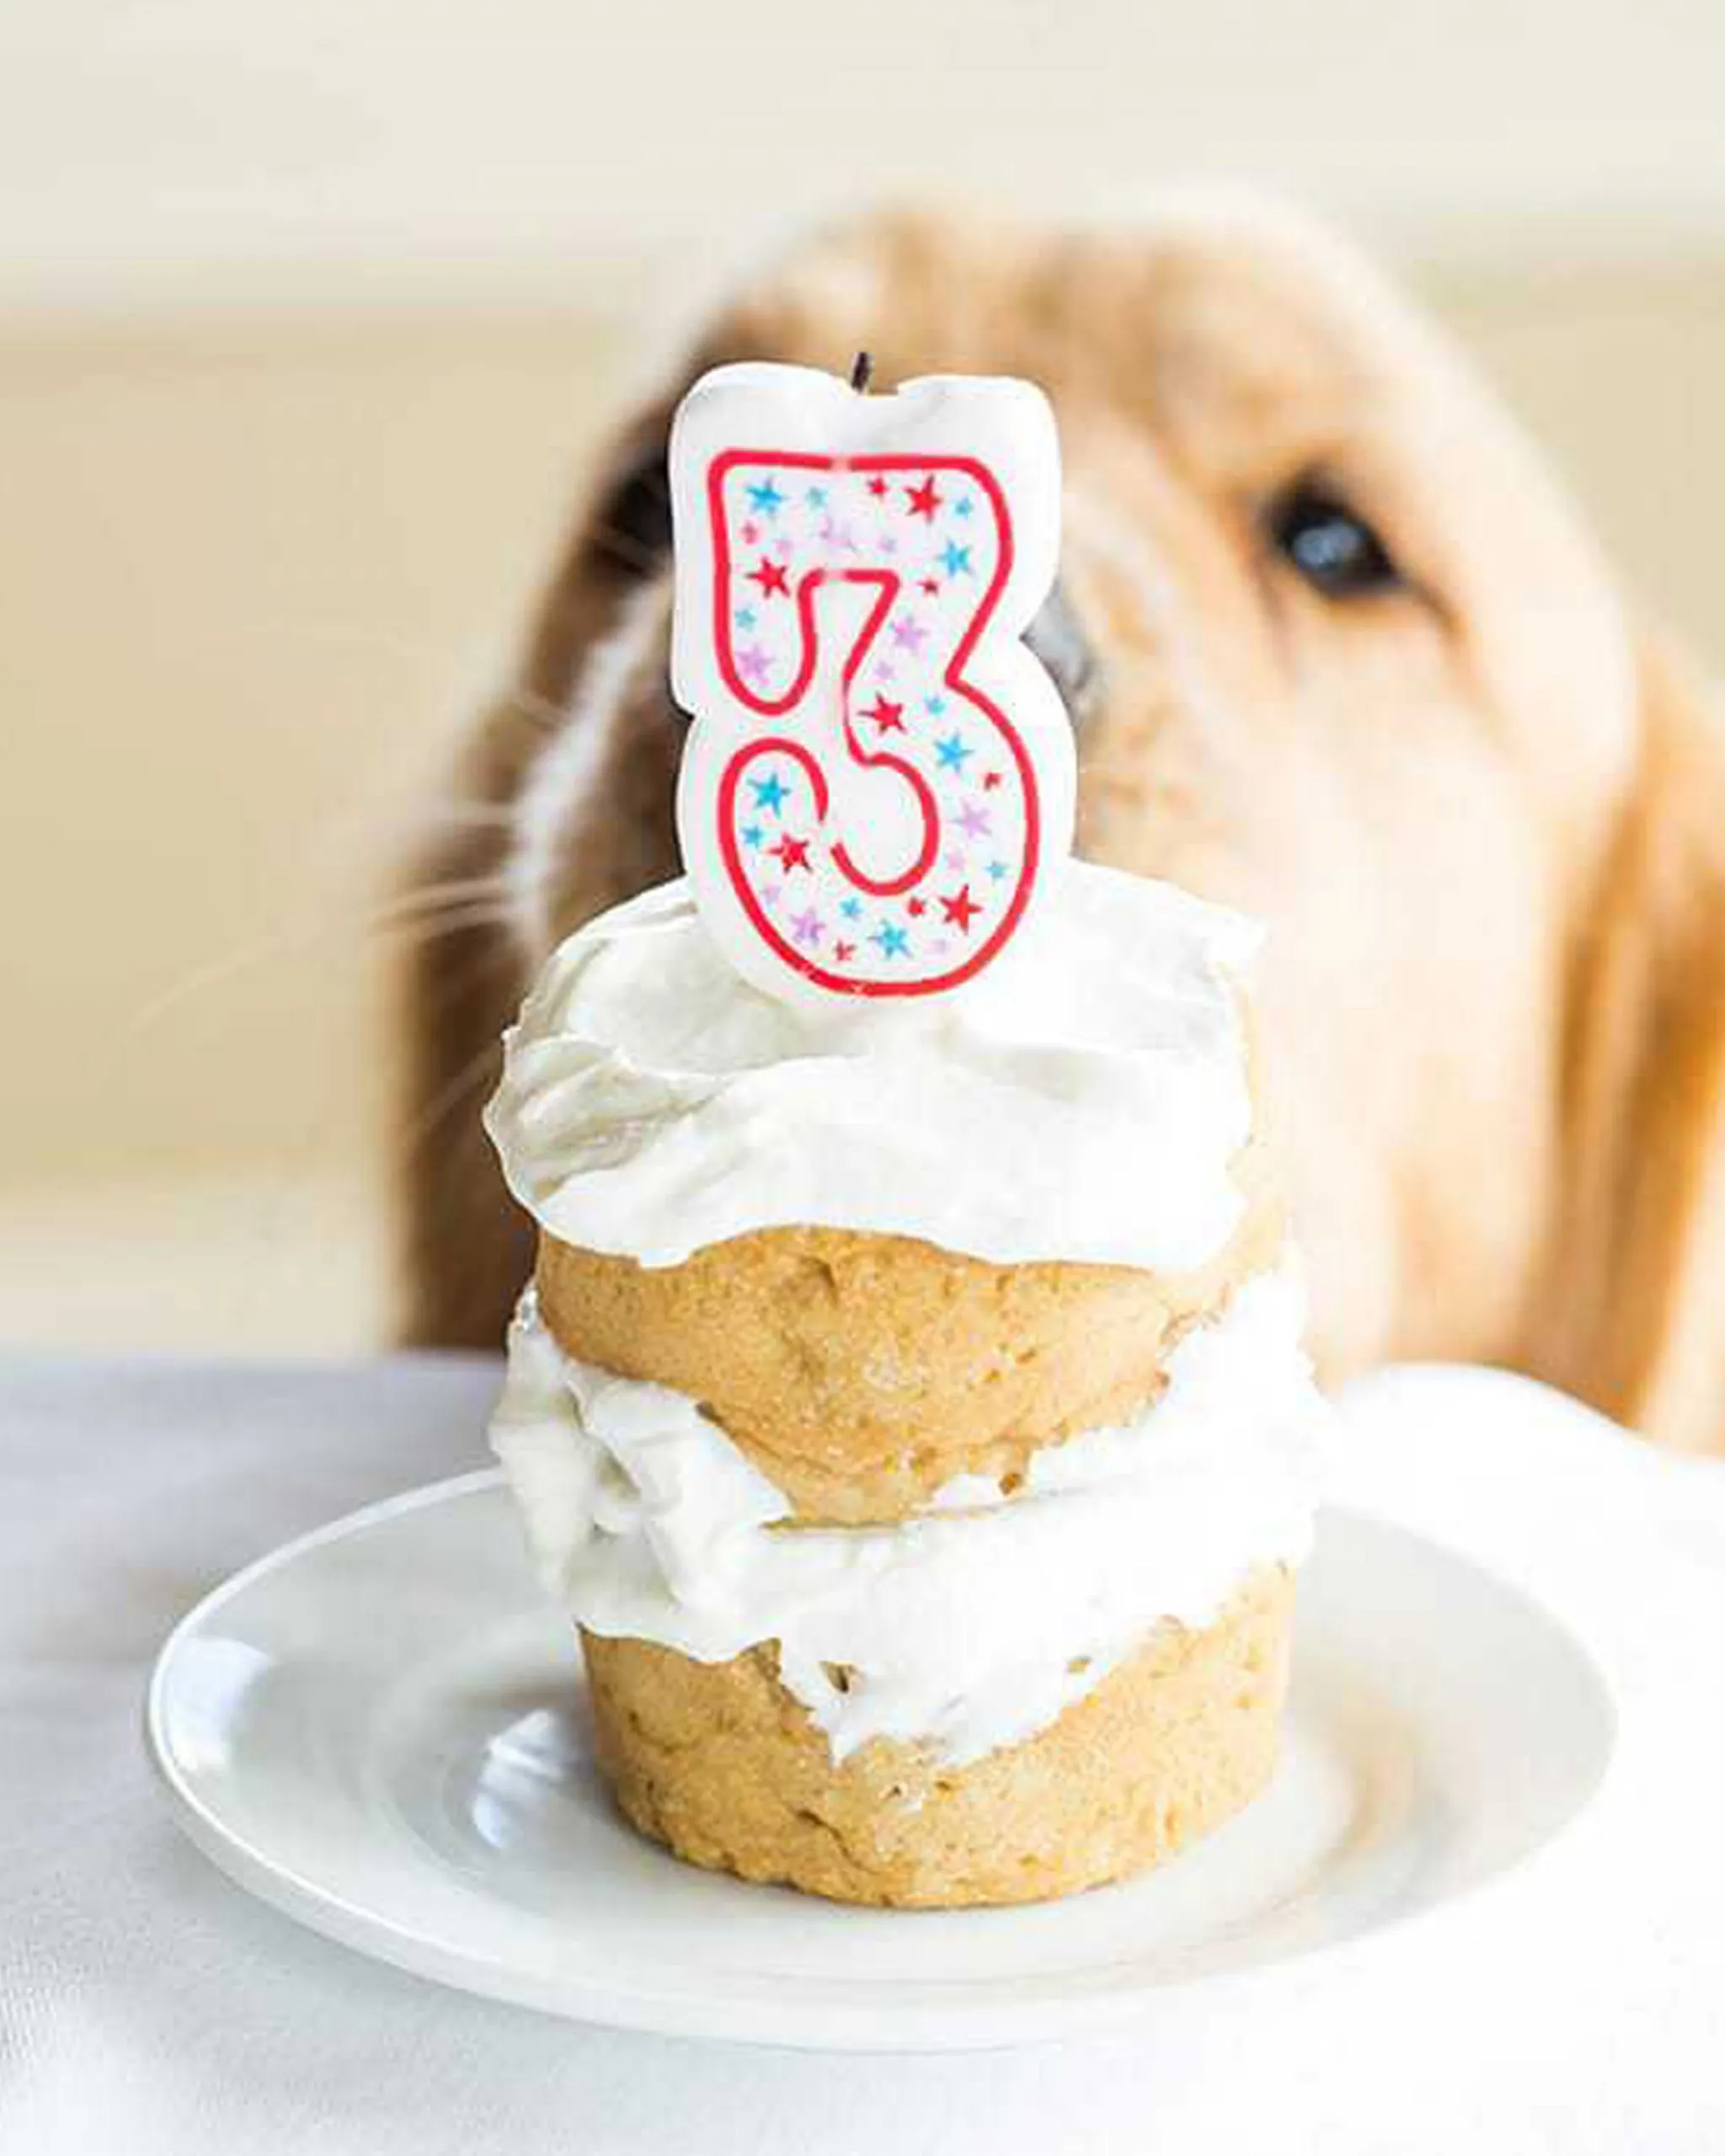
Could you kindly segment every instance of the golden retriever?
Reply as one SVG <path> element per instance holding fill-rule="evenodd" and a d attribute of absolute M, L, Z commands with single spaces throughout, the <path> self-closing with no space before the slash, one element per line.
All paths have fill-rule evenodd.
<path fill-rule="evenodd" d="M 502 1027 L 551 943 L 593 911 L 677 870 L 670 806 L 682 723 L 668 700 L 667 419 L 686 382 L 718 359 L 769 356 L 841 370 L 867 346 L 884 382 L 936 370 L 1023 374 L 1046 387 L 1060 418 L 1066 474 L 1062 582 L 1033 638 L 1065 693 L 1081 750 L 1080 851 L 1258 913 L 1272 925 L 1262 1008 L 1286 1125 L 1322 1366 L 1334 1379 L 1392 1356 L 1483 1358 L 1533 1372 L 1677 1445 L 1725 1442 L 1725 734 L 1674 659 L 1637 622 L 1583 526 L 1520 431 L 1440 336 L 1331 237 L 1275 211 L 1186 203 L 1133 230 L 1055 232 L 884 217 L 812 242 L 745 288 L 617 445 L 549 590 L 518 676 L 474 735 L 457 783 L 472 812 L 415 865 L 427 890 L 493 899 L 421 947 L 407 983 L 409 1090 L 401 1175 L 412 1341 L 494 1344 L 530 1257 L 478 1124 Z"/>

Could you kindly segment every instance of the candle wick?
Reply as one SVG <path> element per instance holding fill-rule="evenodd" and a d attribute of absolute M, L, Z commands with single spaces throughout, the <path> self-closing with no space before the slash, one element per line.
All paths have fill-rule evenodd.
<path fill-rule="evenodd" d="M 854 392 L 859 395 L 867 393 L 873 374 L 873 362 L 872 355 L 867 350 L 857 352 L 851 374 L 850 385 Z"/>

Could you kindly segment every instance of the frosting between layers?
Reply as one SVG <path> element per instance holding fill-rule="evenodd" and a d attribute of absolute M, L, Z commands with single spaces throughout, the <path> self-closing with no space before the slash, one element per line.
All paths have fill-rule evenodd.
<path fill-rule="evenodd" d="M 799 1224 L 913 1237 L 996 1263 L 1066 1260 L 1178 1271 L 1201 1266 L 1222 1247 L 1244 1209 L 1229 1166 L 1251 1135 L 1252 1112 L 1236 1005 L 1237 978 L 1259 940 L 1253 925 L 1167 885 L 1075 862 L 1065 867 L 1013 947 L 959 995 L 885 1006 L 836 1000 L 814 1011 L 780 1004 L 740 979 L 703 926 L 685 882 L 662 886 L 591 922 L 555 951 L 505 1040 L 505 1076 L 485 1117 L 512 1192 L 562 1241 L 660 1267 L 746 1231 Z"/>
<path fill-rule="evenodd" d="M 927 1742 L 953 1764 L 1025 1739 L 1096 1685 L 1165 1618 L 1197 1627 L 1213 1621 L 1254 1566 L 1300 1563 L 1309 1548 L 1325 1408 L 1300 1343 L 1302 1298 L 1289 1276 L 1261 1275 L 1173 1351 L 1162 1397 L 1134 1425 L 1092 1432 L 1032 1455 L 1023 1485 L 1008 1497 L 987 1477 L 956 1477 L 921 1515 L 892 1528 L 795 1528 L 786 1497 L 688 1397 L 668 1388 L 622 1379 L 566 1357 L 543 1325 L 530 1289 L 510 1331 L 507 1381 L 490 1428 L 546 1586 L 581 1625 L 604 1636 L 644 1638 L 710 1662 L 777 1641 L 781 1678 L 842 1758 L 877 1736 Z"/>

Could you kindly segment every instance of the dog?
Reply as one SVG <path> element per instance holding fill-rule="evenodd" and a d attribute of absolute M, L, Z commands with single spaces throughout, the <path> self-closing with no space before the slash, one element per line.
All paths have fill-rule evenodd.
<path fill-rule="evenodd" d="M 1258 984 L 1323 1375 L 1332 1382 L 1390 1358 L 1474 1358 L 1530 1372 L 1676 1447 L 1725 1445 L 1725 729 L 1682 658 L 1633 614 L 1603 556 L 1528 440 L 1445 339 L 1341 242 L 1290 213 L 1231 202 L 1178 200 L 1134 229 L 1058 231 L 884 215 L 812 238 L 746 286 L 612 447 L 538 614 L 516 679 L 470 738 L 453 785 L 462 810 L 414 863 L 414 888 L 455 908 L 416 950 L 404 977 L 407 1090 L 399 1177 L 410 1342 L 494 1346 L 532 1256 L 478 1123 L 505 1025 L 553 943 L 597 910 L 679 872 L 670 808 L 683 728 L 665 680 L 670 590 L 665 446 L 671 411 L 689 381 L 718 360 L 766 357 L 844 370 L 857 349 L 874 354 L 879 385 L 930 371 L 1022 374 L 1045 387 L 1059 415 L 1065 470 L 1061 579 L 1030 638 L 1066 698 L 1081 757 L 1078 851 L 1261 915 L 1272 931 Z"/>

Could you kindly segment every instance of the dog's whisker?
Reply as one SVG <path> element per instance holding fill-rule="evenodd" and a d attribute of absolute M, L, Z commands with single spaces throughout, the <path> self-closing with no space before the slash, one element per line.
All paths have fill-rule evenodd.
<path fill-rule="evenodd" d="M 479 900 L 499 900 L 507 897 L 512 887 L 509 875 L 501 872 L 488 876 L 451 879 L 407 891 L 375 908 L 370 916 L 371 925 L 378 926 L 439 913 L 442 910 L 464 907 Z"/>
<path fill-rule="evenodd" d="M 497 696 L 491 708 L 498 712 L 513 713 L 547 733 L 561 730 L 570 716 L 565 706 L 529 688 L 518 686 Z"/>
<path fill-rule="evenodd" d="M 433 1097 L 422 1111 L 406 1125 L 400 1138 L 403 1149 L 409 1156 L 424 1146 L 452 1113 L 465 1103 L 496 1070 L 499 1049 L 498 1043 L 489 1040 Z"/>
<path fill-rule="evenodd" d="M 275 932 L 191 968 L 139 1006 L 127 1022 L 131 1033 L 143 1033 L 196 997 L 241 977 L 264 963 L 300 957 L 339 938 L 350 944 L 356 933 L 371 946 L 409 949 L 468 930 L 509 926 L 506 888 L 500 883 L 482 894 L 495 903 L 447 901 L 442 912 L 433 909 L 398 916 L 387 910 L 380 917 L 346 915 Z"/>
<path fill-rule="evenodd" d="M 452 937 L 478 928 L 507 928 L 511 918 L 506 907 L 476 905 L 417 919 L 370 923 L 365 931 L 371 947 L 399 951 L 414 951 L 446 937 Z"/>
<path fill-rule="evenodd" d="M 239 976 L 269 960 L 292 956 L 316 942 L 323 931 L 278 932 L 195 967 L 151 997 L 131 1015 L 128 1030 L 134 1033 L 144 1033 L 196 996 Z"/>

